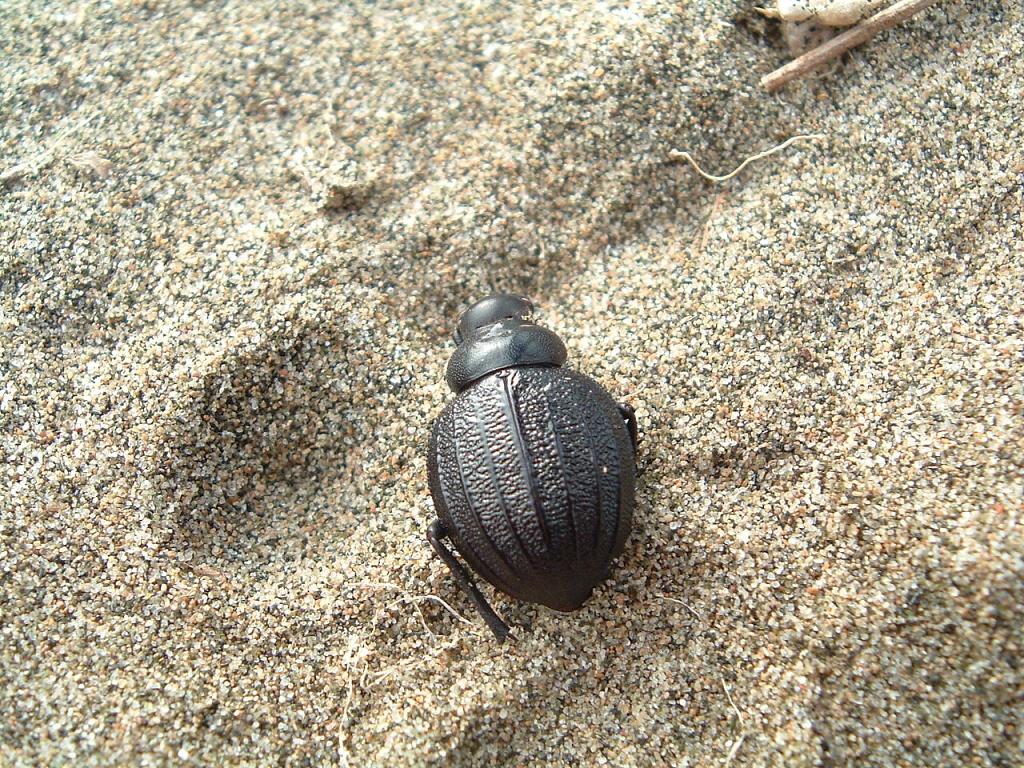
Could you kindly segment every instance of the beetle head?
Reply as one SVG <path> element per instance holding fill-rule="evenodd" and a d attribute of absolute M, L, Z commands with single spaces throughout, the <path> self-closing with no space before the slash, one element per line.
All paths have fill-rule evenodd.
<path fill-rule="evenodd" d="M 476 302 L 463 313 L 453 334 L 453 338 L 457 346 L 480 329 L 504 319 L 517 319 L 529 322 L 534 310 L 532 302 L 528 298 L 512 294 L 494 294 Z"/>

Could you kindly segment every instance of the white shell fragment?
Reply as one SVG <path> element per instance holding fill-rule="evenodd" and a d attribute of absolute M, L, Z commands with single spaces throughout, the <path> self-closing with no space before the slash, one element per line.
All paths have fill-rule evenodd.
<path fill-rule="evenodd" d="M 885 4 L 888 0 L 777 0 L 777 15 L 782 21 L 783 36 L 792 55 L 797 56 L 822 44 L 836 35 L 836 28 L 853 25 Z"/>
<path fill-rule="evenodd" d="M 785 22 L 797 22 L 806 21 L 813 18 L 819 24 L 832 27 L 843 27 L 857 23 L 865 16 L 886 4 L 886 0 L 778 0 L 777 7 L 779 17 Z"/>
<path fill-rule="evenodd" d="M 791 54 L 794 58 L 825 43 L 837 34 L 836 28 L 820 24 L 813 17 L 802 21 L 783 21 L 781 27 L 784 40 Z"/>

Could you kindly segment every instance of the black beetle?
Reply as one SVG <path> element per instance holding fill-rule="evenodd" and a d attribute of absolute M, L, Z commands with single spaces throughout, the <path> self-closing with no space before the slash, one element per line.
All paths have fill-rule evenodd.
<path fill-rule="evenodd" d="M 478 301 L 463 314 L 453 335 L 457 348 L 448 362 L 445 379 L 457 396 L 439 415 L 430 434 L 427 463 L 430 489 L 438 517 L 428 528 L 427 538 L 500 642 L 510 632 L 442 540 L 448 537 L 473 570 L 498 589 L 515 598 L 564 611 L 578 610 L 607 574 L 612 560 L 621 553 L 631 527 L 636 479 L 637 424 L 631 407 L 619 404 L 594 379 L 562 367 L 568 353 L 557 335 L 531 322 L 533 306 L 527 298 L 501 293 Z"/>

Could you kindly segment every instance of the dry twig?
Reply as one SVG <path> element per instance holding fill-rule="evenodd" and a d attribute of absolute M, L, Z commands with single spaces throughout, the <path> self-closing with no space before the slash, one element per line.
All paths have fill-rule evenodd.
<path fill-rule="evenodd" d="M 880 32 L 884 31 L 908 19 L 919 12 L 935 4 L 939 0 L 900 0 L 891 6 L 879 12 L 839 35 L 762 78 L 760 83 L 770 92 L 774 92 L 790 81 L 837 58 L 850 49 L 861 44 Z"/>

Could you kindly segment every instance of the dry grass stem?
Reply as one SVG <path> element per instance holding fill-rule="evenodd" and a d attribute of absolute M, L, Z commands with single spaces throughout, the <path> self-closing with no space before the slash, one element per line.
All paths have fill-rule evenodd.
<path fill-rule="evenodd" d="M 717 215 L 726 197 L 725 193 L 719 193 L 716 197 L 713 203 L 712 208 L 705 221 L 702 231 L 698 254 L 705 252 L 713 227 L 713 222 Z"/>
<path fill-rule="evenodd" d="M 704 618 L 693 608 L 688 604 L 681 600 L 660 593 L 657 597 L 663 600 L 679 604 L 684 607 L 700 620 Z"/>
<path fill-rule="evenodd" d="M 710 181 L 717 182 L 724 182 L 736 176 L 751 163 L 776 153 L 801 140 L 816 140 L 825 138 L 824 134 L 801 134 L 792 137 L 780 144 L 769 149 L 751 156 L 747 158 L 730 173 L 723 175 L 717 175 L 705 172 L 688 151 L 672 150 L 669 154 L 670 159 L 684 159 L 690 163 L 699 175 Z"/>
<path fill-rule="evenodd" d="M 742 746 L 746 738 L 747 734 L 743 733 L 735 740 L 727 755 L 724 762 L 724 766 L 728 767 L 732 762 L 739 750 Z"/>
<path fill-rule="evenodd" d="M 743 744 L 749 733 L 742 713 L 736 704 L 727 685 L 723 678 L 722 683 L 723 689 L 740 725 L 744 730 L 733 743 L 724 761 L 724 766 L 729 766 Z"/>
<path fill-rule="evenodd" d="M 399 585 L 385 582 L 363 582 L 352 586 L 361 589 L 390 590 L 400 592 L 400 597 L 385 607 L 389 609 L 398 605 L 411 603 L 416 609 L 421 623 L 426 631 L 432 636 L 436 638 L 436 633 L 431 630 L 419 605 L 421 602 L 428 601 L 435 602 L 461 623 L 468 624 L 472 623 L 454 609 L 451 605 L 441 598 L 433 594 L 421 595 L 413 595 Z"/>

